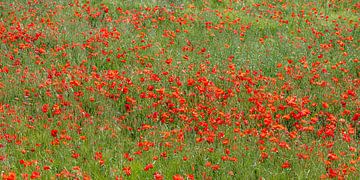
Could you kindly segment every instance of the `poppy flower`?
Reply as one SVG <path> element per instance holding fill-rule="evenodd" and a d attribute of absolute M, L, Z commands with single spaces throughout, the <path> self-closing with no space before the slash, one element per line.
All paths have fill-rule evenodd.
<path fill-rule="evenodd" d="M 287 161 L 286 161 L 280 166 L 284 169 L 286 169 L 291 168 L 291 164 Z"/>

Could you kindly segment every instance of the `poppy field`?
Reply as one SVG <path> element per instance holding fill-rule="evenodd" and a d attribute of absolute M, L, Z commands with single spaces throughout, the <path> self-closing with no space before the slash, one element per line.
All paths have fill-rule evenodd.
<path fill-rule="evenodd" d="M 0 175 L 3 180 L 19 179 L 228 179 L 355 179 L 360 176 L 360 27 L 360 2 L 351 0 L 305 1 L 294 2 L 283 0 L 266 1 L 262 0 L 126 0 L 122 1 L 110 0 L 97 1 L 75 0 L 4 0 L 0 4 Z"/>

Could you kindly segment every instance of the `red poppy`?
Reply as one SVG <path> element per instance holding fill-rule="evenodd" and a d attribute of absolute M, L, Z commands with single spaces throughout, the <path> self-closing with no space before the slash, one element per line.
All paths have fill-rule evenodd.
<path fill-rule="evenodd" d="M 51 131 L 51 136 L 53 137 L 57 137 L 58 131 L 59 130 L 54 129 L 52 130 Z"/>
<path fill-rule="evenodd" d="M 147 164 L 144 169 L 144 171 L 148 171 L 148 170 L 153 168 L 154 167 L 153 164 L 149 163 L 151 164 Z"/>
<path fill-rule="evenodd" d="M 286 161 L 280 166 L 284 169 L 291 168 L 291 164 L 287 161 Z"/>
<path fill-rule="evenodd" d="M 122 169 L 125 174 L 125 175 L 130 176 L 131 174 L 131 167 L 123 167 L 123 169 Z"/>

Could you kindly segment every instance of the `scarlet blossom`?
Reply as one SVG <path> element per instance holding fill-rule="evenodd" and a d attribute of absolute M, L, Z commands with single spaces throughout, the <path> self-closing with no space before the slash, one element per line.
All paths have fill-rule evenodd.
<path fill-rule="evenodd" d="M 163 180 L 164 178 L 159 172 L 155 172 L 154 175 L 153 175 L 155 180 Z"/>
<path fill-rule="evenodd" d="M 297 155 L 299 159 L 305 159 L 303 160 L 309 159 L 309 155 L 300 153 L 297 154 Z"/>
<path fill-rule="evenodd" d="M 100 166 L 103 166 L 105 162 L 103 159 L 100 159 L 99 162 Z"/>
<path fill-rule="evenodd" d="M 355 115 L 354 113 L 354 117 L 353 115 L 352 121 L 358 121 L 360 118 L 360 113 L 356 113 Z M 360 122 L 359 121 L 359 123 L 360 123 Z"/>
<path fill-rule="evenodd" d="M 168 64 L 171 64 L 173 60 L 174 59 L 170 58 L 165 61 L 167 65 Z"/>
<path fill-rule="evenodd" d="M 148 171 L 148 170 L 153 168 L 154 167 L 153 164 L 149 163 L 151 164 L 147 164 L 144 169 L 144 171 Z"/>
<path fill-rule="evenodd" d="M 2 177 L 0 177 L 4 180 L 16 180 L 16 176 L 17 178 L 16 173 L 12 172 L 11 172 L 7 174 L 2 174 Z"/>
<path fill-rule="evenodd" d="M 268 157 L 268 153 L 264 152 L 261 153 L 261 158 L 263 159 L 267 159 Z"/>
<path fill-rule="evenodd" d="M 0 156 L 0 161 L 5 161 L 6 159 L 6 157 L 4 156 Z"/>
<path fill-rule="evenodd" d="M 131 110 L 131 105 L 129 104 L 125 104 L 125 107 L 127 112 Z"/>
<path fill-rule="evenodd" d="M 95 154 L 94 159 L 97 160 L 103 159 L 102 158 L 103 156 L 101 152 L 95 152 Z"/>
<path fill-rule="evenodd" d="M 54 129 L 52 130 L 51 131 L 51 136 L 53 137 L 57 137 L 58 131 L 59 130 Z"/>
<path fill-rule="evenodd" d="M 329 160 L 335 161 L 333 160 L 338 160 L 339 158 L 336 154 L 330 153 L 328 155 Z"/>
<path fill-rule="evenodd" d="M 75 159 L 76 159 L 80 157 L 80 154 L 76 153 L 74 153 L 70 156 Z"/>
<path fill-rule="evenodd" d="M 211 166 L 211 162 L 206 162 L 205 165 L 206 167 L 210 167 Z"/>
<path fill-rule="evenodd" d="M 124 173 L 128 176 L 132 175 L 131 174 L 131 167 L 125 167 L 122 169 Z"/>
<path fill-rule="evenodd" d="M 331 168 L 330 168 L 326 171 L 328 171 L 328 176 L 331 178 L 335 178 L 338 174 L 339 173 L 335 170 Z"/>
<path fill-rule="evenodd" d="M 356 152 L 356 148 L 351 146 L 350 148 L 349 146 L 349 150 L 352 152 Z"/>
<path fill-rule="evenodd" d="M 322 105 L 323 108 L 327 109 L 329 106 L 326 102 L 323 102 Z"/>
<path fill-rule="evenodd" d="M 211 166 L 212 170 L 216 171 L 220 169 L 220 165 L 216 164 L 217 165 L 213 165 Z"/>
<path fill-rule="evenodd" d="M 48 112 L 49 106 L 49 104 L 44 104 L 42 107 L 42 112 L 44 113 Z"/>
<path fill-rule="evenodd" d="M 32 172 L 32 173 L 30 177 L 31 179 L 35 179 L 40 178 L 40 173 L 36 171 Z"/>
<path fill-rule="evenodd" d="M 173 180 L 184 180 L 184 179 L 181 175 L 177 174 L 173 176 Z"/>
<path fill-rule="evenodd" d="M 285 162 L 280 166 L 284 169 L 291 168 L 291 164 L 287 161 Z"/>

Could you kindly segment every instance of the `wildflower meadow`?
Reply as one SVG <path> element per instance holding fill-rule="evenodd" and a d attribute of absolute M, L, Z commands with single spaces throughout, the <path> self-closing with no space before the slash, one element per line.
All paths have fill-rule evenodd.
<path fill-rule="evenodd" d="M 355 0 L 300 1 L 278 0 L 73 0 L 5 0 L 0 3 L 0 176 L 3 180 L 24 179 L 140 179 L 172 180 L 212 179 L 358 179 L 360 175 L 360 75 L 360 2 Z"/>

